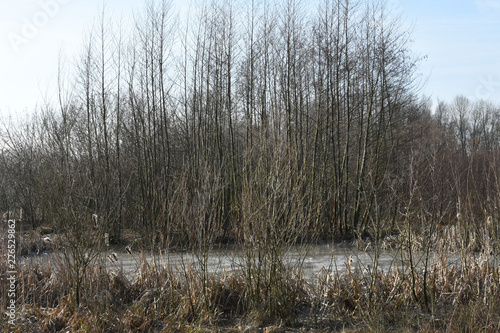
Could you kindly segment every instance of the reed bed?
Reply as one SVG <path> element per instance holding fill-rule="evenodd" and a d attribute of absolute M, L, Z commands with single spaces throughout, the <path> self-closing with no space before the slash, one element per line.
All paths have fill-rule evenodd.
<path fill-rule="evenodd" d="M 133 278 L 128 278 L 118 264 L 107 270 L 104 258 L 98 258 L 87 267 L 79 306 L 75 305 L 71 283 L 63 260 L 56 255 L 54 261 L 43 264 L 31 263 L 19 267 L 17 291 L 18 309 L 15 332 L 202 332 L 217 331 L 226 332 L 343 331 L 348 329 L 354 332 L 374 331 L 471 332 L 495 332 L 500 330 L 500 269 L 491 253 L 476 254 L 470 253 L 457 264 L 449 263 L 445 252 L 433 252 L 428 269 L 415 269 L 407 263 L 386 271 L 376 270 L 371 266 L 359 267 L 348 261 L 344 272 L 322 270 L 314 280 L 305 280 L 300 270 L 282 268 L 279 281 L 281 293 L 273 292 L 278 289 L 263 282 L 260 298 L 261 303 L 256 303 L 252 283 L 243 269 L 203 274 L 195 262 L 181 265 L 159 265 L 146 259 L 145 255 L 137 255 L 139 270 Z M 271 314 L 265 305 L 271 297 L 283 308 Z M 2 293 L 6 291 L 6 275 L 2 273 L 0 282 Z M 2 294 L 1 311 L 5 312 L 5 298 Z M 2 321 L 0 325 L 2 331 L 7 329 L 7 321 Z M 262 280 L 269 282 L 265 276 L 271 272 L 262 271 Z M 5 272 L 7 268 L 2 266 L 0 271 Z"/>

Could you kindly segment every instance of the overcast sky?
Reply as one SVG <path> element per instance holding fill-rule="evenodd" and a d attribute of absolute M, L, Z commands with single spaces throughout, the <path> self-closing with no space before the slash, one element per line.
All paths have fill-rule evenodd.
<path fill-rule="evenodd" d="M 451 101 L 456 95 L 462 94 L 472 99 L 489 99 L 500 105 L 500 0 L 388 0 L 388 4 L 397 13 L 401 13 L 407 25 L 413 26 L 414 53 L 428 58 L 421 64 L 420 70 L 426 82 L 421 92 L 435 100 Z M 36 105 L 54 98 L 54 88 L 57 78 L 59 53 L 71 60 L 78 53 L 84 35 L 98 14 L 103 0 L 0 0 L 0 120 L 4 120 L 10 115 L 14 117 L 25 112 L 31 113 Z M 141 0 L 106 0 L 106 6 L 109 13 L 127 20 L 146 2 Z"/>

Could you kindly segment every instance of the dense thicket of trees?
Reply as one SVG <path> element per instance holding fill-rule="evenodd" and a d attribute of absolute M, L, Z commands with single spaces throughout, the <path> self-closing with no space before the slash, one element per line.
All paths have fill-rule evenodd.
<path fill-rule="evenodd" d="M 404 219 L 419 225 L 451 223 L 460 212 L 471 225 L 484 222 L 489 215 L 498 221 L 500 201 L 500 108 L 485 101 L 474 102 L 459 96 L 450 104 L 441 102 L 433 113 L 427 100 L 418 98 L 418 59 L 410 51 L 410 34 L 376 1 L 322 0 L 315 10 L 295 0 L 273 2 L 251 1 L 242 6 L 230 0 L 206 2 L 181 21 L 167 2 L 151 2 L 137 18 L 130 33 L 103 14 L 87 38 L 84 49 L 66 81 L 61 68 L 59 104 L 44 107 L 22 127 L 5 126 L 1 158 L 0 201 L 3 210 L 23 208 L 24 218 L 35 226 L 42 222 L 62 227 L 87 228 L 92 214 L 98 214 L 100 226 L 116 242 L 125 227 L 142 232 L 154 244 L 208 247 L 214 242 L 240 241 L 256 245 L 267 242 L 299 241 L 305 238 L 353 237 L 397 227 Z"/>

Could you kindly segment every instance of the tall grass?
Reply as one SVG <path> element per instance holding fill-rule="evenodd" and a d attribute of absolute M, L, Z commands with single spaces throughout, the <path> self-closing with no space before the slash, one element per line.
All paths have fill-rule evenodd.
<path fill-rule="evenodd" d="M 432 251 L 422 251 L 425 247 L 419 248 L 424 241 L 421 235 L 399 235 L 404 242 L 396 242 L 403 259 L 402 264 L 383 271 L 372 265 L 364 267 L 356 265 L 352 260 L 346 262 L 345 269 L 323 270 L 313 279 L 306 279 L 300 266 L 287 266 L 285 260 L 278 259 L 273 263 L 272 247 L 257 251 L 252 259 L 248 250 L 243 265 L 230 271 L 222 269 L 211 271 L 197 262 L 185 260 L 178 264 L 160 264 L 163 260 L 147 259 L 144 252 L 135 254 L 138 270 L 134 276 L 127 276 L 119 264 L 106 267 L 105 256 L 100 256 L 85 267 L 80 304 L 75 308 L 72 299 L 74 295 L 63 254 L 55 253 L 51 261 L 43 264 L 31 260 L 19 266 L 17 331 L 22 332 L 147 332 L 238 331 L 263 329 L 279 331 L 286 328 L 297 332 L 301 329 L 340 331 L 347 328 L 357 331 L 396 331 L 494 332 L 500 330 L 500 269 L 495 250 L 477 252 L 456 248 L 458 260 L 453 261 L 449 251 L 456 245 L 453 235 L 455 228 L 451 227 L 441 231 L 441 237 L 432 238 Z M 2 272 L 0 284 L 2 298 L 1 311 L 6 311 L 6 279 Z M 7 322 L 1 321 L 0 328 L 7 329 Z M 5 262 L 1 261 L 1 272 L 6 271 Z M 482 230 L 480 234 L 485 235 L 487 230 Z"/>

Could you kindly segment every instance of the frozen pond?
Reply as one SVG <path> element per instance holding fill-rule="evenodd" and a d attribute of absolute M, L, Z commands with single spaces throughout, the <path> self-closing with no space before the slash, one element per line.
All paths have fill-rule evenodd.
<path fill-rule="evenodd" d="M 362 269 L 368 265 L 372 266 L 375 255 L 375 251 L 362 252 L 352 246 L 340 245 L 331 246 L 325 245 L 314 245 L 307 247 L 291 247 L 283 256 L 283 260 L 284 264 L 294 268 L 301 268 L 307 278 L 312 278 L 324 269 L 330 272 L 341 272 L 345 271 L 347 262 L 351 259 L 353 264 Z M 213 250 L 209 252 L 206 260 L 207 270 L 212 273 L 226 271 L 230 271 L 245 267 L 246 263 L 245 251 L 236 249 L 228 249 L 224 250 Z M 150 255 L 146 256 L 148 263 L 162 266 L 173 265 L 179 268 L 189 264 L 196 266 L 203 263 L 203 258 L 193 253 L 163 253 L 154 257 Z M 127 275 L 135 275 L 134 273 L 138 271 L 138 267 L 141 256 L 140 254 L 131 254 L 125 253 L 117 253 L 118 261 L 114 263 L 107 262 L 108 267 L 118 269 L 123 268 Z M 394 265 L 399 266 L 401 262 L 401 258 L 398 259 L 398 255 L 397 251 L 380 251 L 378 261 L 379 269 L 386 270 L 390 269 Z"/>
<path fill-rule="evenodd" d="M 372 267 L 376 255 L 374 250 L 362 251 L 351 245 L 344 244 L 326 245 L 296 246 L 291 247 L 283 254 L 283 263 L 293 268 L 301 268 L 307 279 L 312 279 L 324 269 L 328 272 L 334 272 L 341 273 L 345 271 L 347 263 L 352 259 L 352 266 L 361 269 Z M 153 256 L 149 253 L 134 252 L 130 254 L 124 251 L 108 251 L 101 254 L 108 270 L 123 270 L 126 276 L 132 278 L 136 275 L 144 257 L 150 265 L 156 265 L 160 267 L 171 265 L 176 269 L 181 269 L 188 265 L 193 265 L 196 269 L 204 260 L 194 252 L 171 253 L 165 252 Z M 210 250 L 206 259 L 207 270 L 212 273 L 235 270 L 245 267 L 245 250 L 236 248 Z M 386 271 L 394 267 L 401 267 L 402 259 L 401 252 L 394 250 L 379 250 L 378 269 Z M 30 262 L 57 262 L 56 254 L 39 254 L 41 255 L 23 257 L 21 265 Z M 422 266 L 422 254 L 416 254 L 414 259 L 417 266 Z M 449 262 L 458 262 L 458 256 L 449 256 Z M 116 259 L 112 254 L 116 253 Z"/>

